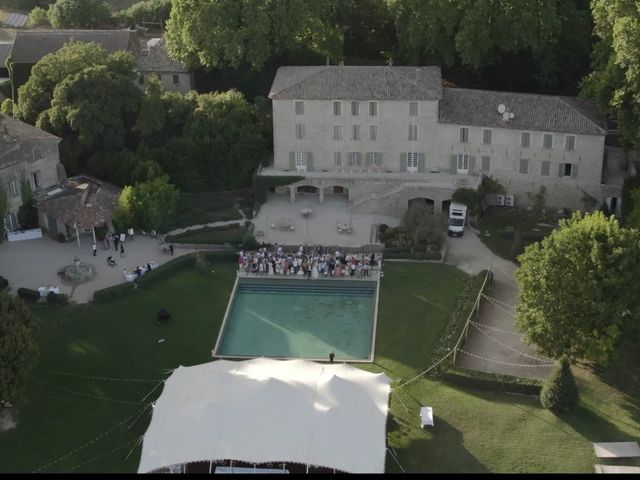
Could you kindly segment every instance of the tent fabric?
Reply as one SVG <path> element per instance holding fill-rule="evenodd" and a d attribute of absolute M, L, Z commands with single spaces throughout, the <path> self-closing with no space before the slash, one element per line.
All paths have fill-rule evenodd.
<path fill-rule="evenodd" d="M 221 360 L 194 366 L 177 368 L 165 382 L 163 392 L 154 405 L 153 416 L 144 438 L 138 473 L 150 472 L 173 464 L 231 459 L 250 463 L 291 462 L 325 467 L 353 473 L 384 473 L 386 446 L 386 423 L 391 382 L 386 375 L 367 372 L 345 364 L 321 364 L 305 360 L 279 360 L 258 358 L 241 362 Z"/>

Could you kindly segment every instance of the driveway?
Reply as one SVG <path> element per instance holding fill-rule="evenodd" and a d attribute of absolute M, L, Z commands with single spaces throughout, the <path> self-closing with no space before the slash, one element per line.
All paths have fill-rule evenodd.
<path fill-rule="evenodd" d="M 536 353 L 534 349 L 524 343 L 521 335 L 515 327 L 514 309 L 518 301 L 518 286 L 514 275 L 516 268 L 515 264 L 494 254 L 483 244 L 475 233 L 467 228 L 463 236 L 456 238 L 449 237 L 446 263 L 457 267 L 469 274 L 475 275 L 492 265 L 493 284 L 486 294 L 491 300 L 481 299 L 479 319 L 474 320 L 478 325 L 470 325 L 467 340 L 462 348 L 466 353 L 458 352 L 456 365 L 466 369 L 525 377 L 546 378 L 552 367 L 540 367 L 554 362 Z"/>
<path fill-rule="evenodd" d="M 125 256 L 122 257 L 112 249 L 106 252 L 100 242 L 95 258 L 92 254 L 92 236 L 81 234 L 79 247 L 76 241 L 69 243 L 60 243 L 46 237 L 39 239 L 10 242 L 4 241 L 0 246 L 0 274 L 9 280 L 11 294 L 15 293 L 20 286 L 36 290 L 39 286 L 58 285 L 61 293 L 68 294 L 74 302 L 85 303 L 91 301 L 94 291 L 124 282 L 123 269 L 131 272 L 139 265 L 145 265 L 153 260 L 159 264 L 167 262 L 172 258 L 170 254 L 162 250 L 157 239 L 143 236 L 135 236 L 134 240 L 125 242 Z M 96 269 L 96 275 L 93 279 L 74 288 L 61 280 L 57 273 L 61 268 L 72 264 L 75 256 L 83 263 L 91 264 Z M 108 267 L 106 260 L 109 255 L 113 256 L 117 263 L 116 267 Z M 177 256 L 192 250 L 177 248 L 173 254 Z"/>

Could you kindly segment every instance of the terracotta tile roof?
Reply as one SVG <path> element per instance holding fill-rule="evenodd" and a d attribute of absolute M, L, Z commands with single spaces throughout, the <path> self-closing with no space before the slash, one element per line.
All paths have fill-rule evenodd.
<path fill-rule="evenodd" d="M 121 190 L 120 188 L 106 182 L 87 176 L 82 175 L 68 179 L 70 188 L 52 197 L 42 201 L 38 206 L 39 210 L 61 220 L 67 225 L 72 226 L 77 223 L 78 228 L 85 229 L 100 226 L 111 221 L 117 206 Z"/>
<path fill-rule="evenodd" d="M 442 95 L 440 67 L 344 66 L 305 66 L 303 67 L 280 67 L 277 72 L 269 94 L 270 99 L 345 100 L 439 100 Z"/>
<path fill-rule="evenodd" d="M 456 88 L 443 88 L 443 98 L 439 103 L 438 122 L 450 124 L 529 130 L 590 135 L 605 135 L 605 119 L 593 102 L 572 97 L 479 90 Z M 500 104 L 505 105 L 507 111 L 515 115 L 506 121 L 497 109 Z"/>
<path fill-rule="evenodd" d="M 64 44 L 73 41 L 98 43 L 110 53 L 118 51 L 136 51 L 136 30 L 34 30 L 32 31 L 17 31 L 11 54 L 12 62 L 20 64 L 34 64 L 47 54 L 55 52 L 62 48 Z"/>
<path fill-rule="evenodd" d="M 142 72 L 166 72 L 185 73 L 188 71 L 176 60 L 172 59 L 169 55 L 164 42 L 163 38 L 153 38 L 148 43 L 143 43 L 137 57 L 137 61 L 138 69 Z"/>

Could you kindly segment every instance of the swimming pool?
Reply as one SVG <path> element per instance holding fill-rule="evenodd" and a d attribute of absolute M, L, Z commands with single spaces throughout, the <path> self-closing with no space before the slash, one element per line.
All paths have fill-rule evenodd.
<path fill-rule="evenodd" d="M 327 360 L 330 352 L 334 352 L 336 361 L 373 361 L 378 289 L 378 281 L 337 279 L 333 280 L 283 279 L 238 277 L 214 351 L 214 356 L 222 358 L 252 358 L 261 356 L 279 358 L 302 358 L 316 360 Z"/>

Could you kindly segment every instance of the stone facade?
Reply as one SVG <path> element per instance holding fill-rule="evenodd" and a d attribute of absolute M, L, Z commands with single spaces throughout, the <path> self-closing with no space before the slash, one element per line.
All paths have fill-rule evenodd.
<path fill-rule="evenodd" d="M 47 190 L 66 182 L 66 175 L 59 159 L 58 145 L 61 139 L 20 121 L 4 116 L 0 121 L 0 182 L 8 200 L 10 214 L 15 214 L 21 205 L 21 180 L 27 180 L 30 184 L 35 196 L 42 194 Z"/>
<path fill-rule="evenodd" d="M 387 100 L 366 97 L 366 93 L 355 100 L 341 98 L 340 86 L 335 86 L 336 98 L 318 98 L 318 85 L 307 86 L 308 97 L 303 87 L 299 98 L 279 94 L 286 82 L 276 76 L 279 92 L 272 91 L 274 138 L 274 167 L 261 171 L 263 175 L 299 174 L 307 177 L 293 186 L 317 187 L 320 195 L 335 186 L 349 186 L 348 200 L 354 211 L 401 215 L 412 198 L 427 198 L 438 209 L 459 186 L 476 187 L 482 175 L 491 175 L 504 186 L 508 194 L 515 195 L 515 206 L 527 206 L 534 203 L 529 194 L 537 193 L 542 185 L 546 188 L 546 204 L 553 207 L 584 208 L 585 193 L 600 203 L 620 193 L 620 185 L 606 185 L 603 170 L 604 147 L 606 131 L 596 120 L 577 108 L 565 97 L 538 96 L 523 94 L 504 94 L 505 98 L 516 106 L 516 119 L 504 117 L 497 109 L 502 92 L 491 92 L 491 99 L 481 98 L 477 105 L 468 105 L 476 109 L 472 124 L 452 122 L 449 112 L 445 115 L 442 98 Z M 488 123 L 479 125 L 477 111 L 484 108 Z M 278 190 L 292 192 L 294 188 L 282 187 Z M 464 94 L 474 98 L 473 91 L 465 90 Z M 451 89 L 443 89 L 445 98 Z M 304 80 L 295 80 L 304 87 Z M 546 107 L 551 111 L 546 119 Z"/>

